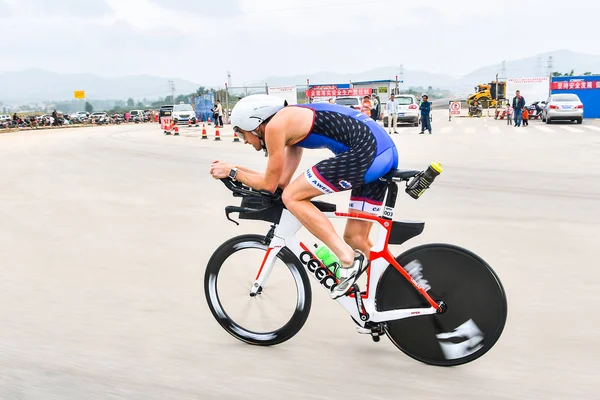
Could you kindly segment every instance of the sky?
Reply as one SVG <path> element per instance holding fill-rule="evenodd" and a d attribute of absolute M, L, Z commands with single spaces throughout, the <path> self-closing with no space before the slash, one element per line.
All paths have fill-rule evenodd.
<path fill-rule="evenodd" d="M 224 85 L 229 70 L 233 87 L 260 81 L 272 76 L 300 75 L 322 71 L 353 73 L 384 66 L 403 66 L 407 70 L 421 70 L 460 77 L 480 67 L 560 49 L 600 55 L 600 48 L 593 28 L 600 18 L 600 2 L 594 0 L 578 1 L 546 0 L 540 3 L 519 0 L 487 1 L 447 0 L 410 1 L 404 0 L 158 0 L 0 0 L 0 50 L 3 55 L 0 72 L 36 68 L 62 73 L 90 73 L 105 76 L 150 75 L 171 78 L 181 78 L 206 85 Z"/>

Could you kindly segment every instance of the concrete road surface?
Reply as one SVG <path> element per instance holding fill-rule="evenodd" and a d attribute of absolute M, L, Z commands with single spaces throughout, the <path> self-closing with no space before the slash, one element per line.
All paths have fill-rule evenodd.
<path fill-rule="evenodd" d="M 424 168 L 432 159 L 441 161 L 446 171 L 418 202 L 401 193 L 395 218 L 426 220 L 424 234 L 395 249 L 396 253 L 425 242 L 450 242 L 470 249 L 488 261 L 499 275 L 508 294 L 509 316 L 503 336 L 490 352 L 471 364 L 453 368 L 430 367 L 408 358 L 386 339 L 374 344 L 369 337 L 357 334 L 352 320 L 314 284 L 312 310 L 304 329 L 289 341 L 271 348 L 252 347 L 233 339 L 213 320 L 203 294 L 203 275 L 208 258 L 219 244 L 238 233 L 267 233 L 268 223 L 242 220 L 239 227 L 224 219 L 224 206 L 239 203 L 222 184 L 208 176 L 209 163 L 217 158 L 257 169 L 265 168 L 266 158 L 246 145 L 232 142 L 231 129 L 221 129 L 222 141 L 213 141 L 214 129 L 209 127 L 210 140 L 200 140 L 201 128 L 182 128 L 181 137 L 163 136 L 157 124 L 149 124 L 1 134 L 0 148 L 0 399 L 33 399 L 331 399 L 348 398 L 393 399 L 599 399 L 598 384 L 600 274 L 597 249 L 600 240 L 600 121 L 586 121 L 581 125 L 559 123 L 546 125 L 534 120 L 528 128 L 507 127 L 505 122 L 483 119 L 457 119 L 449 123 L 443 110 L 433 116 L 434 135 L 417 135 L 418 128 L 404 127 L 394 136 L 403 168 Z M 307 151 L 301 169 L 329 155 L 326 150 Z M 327 200 L 346 208 L 348 194 L 329 195 Z"/>

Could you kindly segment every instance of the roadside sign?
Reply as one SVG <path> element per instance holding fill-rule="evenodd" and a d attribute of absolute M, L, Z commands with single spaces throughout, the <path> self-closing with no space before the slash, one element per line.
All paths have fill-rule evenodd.
<path fill-rule="evenodd" d="M 450 113 L 453 115 L 460 115 L 461 109 L 461 103 L 459 102 L 452 102 L 450 106 Z"/>
<path fill-rule="evenodd" d="M 272 86 L 268 87 L 268 94 L 285 99 L 289 105 L 297 105 L 297 89 L 295 85 L 290 86 Z"/>
<path fill-rule="evenodd" d="M 74 91 L 74 98 L 79 99 L 84 99 L 85 97 L 85 91 Z"/>
<path fill-rule="evenodd" d="M 161 125 L 161 129 L 164 131 L 166 131 L 172 122 L 172 118 L 170 117 L 161 117 L 160 120 Z"/>

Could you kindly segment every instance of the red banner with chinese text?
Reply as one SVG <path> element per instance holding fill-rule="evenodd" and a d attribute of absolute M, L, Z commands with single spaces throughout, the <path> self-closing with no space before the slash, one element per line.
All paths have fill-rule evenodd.
<path fill-rule="evenodd" d="M 371 95 L 373 91 L 372 88 L 357 88 L 353 89 L 310 89 L 306 91 L 306 96 L 310 98 L 317 97 L 329 97 L 352 96 L 362 96 Z"/>

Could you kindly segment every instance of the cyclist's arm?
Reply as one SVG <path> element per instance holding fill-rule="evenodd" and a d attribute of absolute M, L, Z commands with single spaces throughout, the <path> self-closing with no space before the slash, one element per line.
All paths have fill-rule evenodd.
<path fill-rule="evenodd" d="M 264 174 L 259 172 L 240 166 L 236 165 L 235 167 L 240 171 L 241 171 L 248 174 L 255 175 L 262 175 Z"/>
<path fill-rule="evenodd" d="M 286 147 L 286 153 L 284 167 L 279 183 L 279 187 L 284 188 L 288 185 L 292 179 L 294 174 L 298 167 L 300 163 L 303 152 L 303 148 L 295 146 Z"/>
<path fill-rule="evenodd" d="M 269 156 L 265 174 L 257 174 L 249 173 L 238 170 L 237 180 L 250 187 L 256 190 L 266 190 L 270 192 L 275 192 L 278 187 L 283 172 L 285 160 L 285 142 L 286 138 L 284 125 L 280 122 L 273 120 L 267 125 L 267 129 L 265 142 Z"/>

